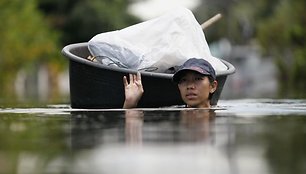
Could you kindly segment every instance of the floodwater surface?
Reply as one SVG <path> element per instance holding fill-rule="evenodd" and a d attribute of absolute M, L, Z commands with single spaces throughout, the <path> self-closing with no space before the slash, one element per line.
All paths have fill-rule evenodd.
<path fill-rule="evenodd" d="M 306 174 L 306 100 L 272 100 L 268 99 L 254 100 L 220 100 L 216 108 L 209 110 L 205 109 L 163 108 L 126 110 L 114 109 L 87 110 L 83 109 L 72 109 L 67 105 L 51 105 L 44 107 L 39 107 L 0 108 L 0 174 L 37 174 L 45 173 L 50 174 L 79 174 L 83 173 L 96 174 L 122 174 L 153 174 L 157 173 L 178 174 L 192 173 L 235 174 L 243 173 L 254 174 Z"/>

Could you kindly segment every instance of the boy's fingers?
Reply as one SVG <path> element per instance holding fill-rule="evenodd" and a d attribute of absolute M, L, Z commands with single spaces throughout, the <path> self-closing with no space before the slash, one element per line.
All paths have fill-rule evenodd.
<path fill-rule="evenodd" d="M 130 84 L 134 82 L 133 77 L 133 75 L 131 74 L 129 74 L 129 78 Z"/>
<path fill-rule="evenodd" d="M 123 78 L 123 82 L 125 87 L 128 85 L 127 78 L 125 75 Z"/>
<path fill-rule="evenodd" d="M 137 74 L 129 74 L 129 84 L 138 83 L 136 84 L 141 84 L 141 76 L 140 72 L 137 72 Z M 125 75 L 124 77 L 124 81 L 125 85 L 128 85 L 127 77 Z"/>
<path fill-rule="evenodd" d="M 137 74 L 134 74 L 133 77 L 134 83 L 137 82 L 138 78 L 137 80 Z"/>
<path fill-rule="evenodd" d="M 141 75 L 140 72 L 137 72 L 137 81 L 139 81 L 141 85 Z"/>

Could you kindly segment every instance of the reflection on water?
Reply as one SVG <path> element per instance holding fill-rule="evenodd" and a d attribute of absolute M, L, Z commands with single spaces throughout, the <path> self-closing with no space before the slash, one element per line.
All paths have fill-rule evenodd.
<path fill-rule="evenodd" d="M 290 173 L 301 174 L 306 172 L 306 148 L 306 100 L 232 100 L 230 101 L 220 101 L 218 107 L 213 110 L 182 109 L 174 108 L 127 110 L 81 110 L 71 109 L 67 106 L 49 106 L 45 108 L 0 108 L 0 174 L 5 173 L 107 173 L 207 173 L 268 173 L 283 174 Z"/>

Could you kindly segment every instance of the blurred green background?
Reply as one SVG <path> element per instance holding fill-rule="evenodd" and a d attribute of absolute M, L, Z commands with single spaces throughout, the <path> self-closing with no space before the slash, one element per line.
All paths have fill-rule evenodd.
<path fill-rule="evenodd" d="M 68 44 L 88 41 L 98 33 L 120 29 L 142 21 L 141 14 L 136 15 L 132 12 L 130 6 L 142 0 L 11 0 L 0 0 L 0 17 L 1 21 L 0 30 L 0 103 L 40 102 L 53 103 L 69 103 L 69 88 L 67 75 L 68 61 L 59 53 L 63 47 Z M 237 71 L 229 81 L 224 94 L 225 98 L 261 97 L 280 98 L 305 98 L 306 94 L 306 39 L 306 15 L 304 9 L 306 1 L 302 0 L 267 0 L 198 0 L 195 8 L 191 9 L 200 23 L 206 20 L 217 13 L 222 13 L 224 18 L 205 31 L 206 38 L 211 47 L 212 51 L 215 55 L 226 59 L 236 67 Z M 253 90 L 254 86 L 259 87 Z M 235 92 L 226 92 L 231 90 Z"/>

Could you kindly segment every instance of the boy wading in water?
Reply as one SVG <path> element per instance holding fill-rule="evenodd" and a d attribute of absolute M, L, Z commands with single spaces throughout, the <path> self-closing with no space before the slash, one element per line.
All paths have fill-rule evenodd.
<path fill-rule="evenodd" d="M 187 107 L 194 108 L 211 108 L 210 101 L 211 97 L 217 88 L 217 84 L 215 71 L 211 64 L 205 60 L 201 59 L 192 58 L 187 60 L 184 64 L 180 66 L 178 70 L 173 76 L 173 82 L 177 84 L 179 89 L 182 100 L 186 103 Z M 125 101 L 123 107 L 125 109 L 133 108 L 137 107 L 138 102 L 141 98 L 144 92 L 141 80 L 141 76 L 139 72 L 136 74 L 129 74 L 129 83 L 126 76 L 123 77 L 123 81 L 125 89 Z"/>

